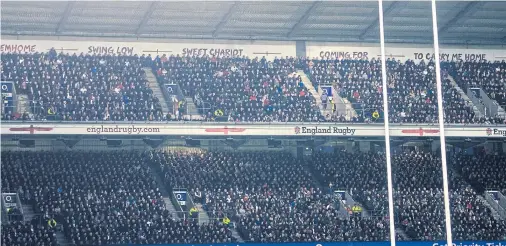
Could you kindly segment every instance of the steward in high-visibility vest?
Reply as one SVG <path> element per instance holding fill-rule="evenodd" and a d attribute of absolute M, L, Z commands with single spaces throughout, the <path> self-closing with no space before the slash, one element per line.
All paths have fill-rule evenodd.
<path fill-rule="evenodd" d="M 222 221 L 223 223 L 223 224 L 227 225 L 231 222 L 229 218 L 228 217 L 224 217 Z"/>
<path fill-rule="evenodd" d="M 373 112 L 372 116 L 376 121 L 380 116 L 380 115 L 378 111 L 374 111 L 376 112 Z"/>
<path fill-rule="evenodd" d="M 356 214 L 360 214 L 362 212 L 362 208 L 360 206 L 356 205 L 355 204 L 352 208 L 353 213 Z"/>
<path fill-rule="evenodd" d="M 189 212 L 190 217 L 194 217 L 198 215 L 198 209 L 194 207 L 192 207 Z"/>
<path fill-rule="evenodd" d="M 219 109 L 217 109 L 214 113 L 214 114 L 216 117 L 220 117 L 224 115 L 224 114 L 223 110 Z"/>
<path fill-rule="evenodd" d="M 54 228 L 57 224 L 57 222 L 53 219 L 49 219 L 48 222 L 48 226 L 52 228 Z"/>
<path fill-rule="evenodd" d="M 51 107 L 49 107 L 47 111 L 47 114 L 50 115 L 55 115 L 55 109 Z"/>

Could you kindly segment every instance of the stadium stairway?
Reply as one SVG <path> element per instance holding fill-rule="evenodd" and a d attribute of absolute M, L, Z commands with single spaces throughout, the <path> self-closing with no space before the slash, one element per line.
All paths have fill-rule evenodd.
<path fill-rule="evenodd" d="M 308 76 L 305 74 L 303 70 L 299 70 L 295 73 L 300 76 L 302 81 L 304 85 L 313 96 L 315 98 L 317 106 L 319 107 L 321 114 L 325 116 L 330 114 L 333 112 L 329 104 L 326 109 L 324 109 L 323 106 L 320 93 L 318 92 L 317 92 Z M 319 90 L 321 92 L 321 88 L 318 88 Z"/>
<path fill-rule="evenodd" d="M 197 208 L 199 212 L 199 224 L 203 224 L 210 223 L 208 222 L 212 219 L 208 216 L 208 214 L 203 207 L 201 203 L 194 203 L 194 204 Z M 232 236 L 238 240 L 238 242 L 243 243 L 244 241 L 234 226 L 230 228 L 232 235 Z M 235 226 L 235 221 L 234 224 Z"/>
<path fill-rule="evenodd" d="M 30 221 L 35 217 L 35 213 L 31 205 L 26 204 L 22 204 L 22 208 L 24 219 L 24 221 Z"/>
<path fill-rule="evenodd" d="M 29 99 L 28 95 L 24 94 L 18 94 L 16 103 L 17 111 L 19 114 L 23 114 L 23 113 L 27 112 L 31 113 Z"/>
<path fill-rule="evenodd" d="M 498 221 L 505 220 L 506 218 L 505 218 L 499 214 L 499 213 L 485 198 L 481 195 L 477 195 L 477 197 L 485 206 L 486 207 L 490 210 L 493 217 L 495 219 Z"/>
<path fill-rule="evenodd" d="M 328 188 L 327 184 L 324 184 L 322 176 L 314 171 L 310 166 L 304 166 L 304 169 L 306 169 L 306 172 L 309 173 L 314 181 L 315 184 L 320 190 L 324 190 L 322 191 L 328 190 Z M 338 209 L 340 217 L 345 218 L 349 218 L 350 216 L 346 209 L 347 204 L 340 199 L 339 199 L 335 196 L 334 196 L 336 203 L 335 201 L 334 206 L 337 210 Z M 335 204 L 338 203 L 339 205 Z"/>
<path fill-rule="evenodd" d="M 153 167 L 150 167 L 150 171 L 153 177 L 154 177 L 160 191 L 163 197 L 163 200 L 165 204 L 165 208 L 176 218 L 177 211 L 172 202 L 171 198 L 171 194 L 167 189 L 162 179 L 157 171 L 158 170 L 153 169 Z"/>
<path fill-rule="evenodd" d="M 207 213 L 207 211 L 205 211 L 202 205 L 203 204 L 197 203 L 193 204 L 196 206 L 199 212 L 199 222 L 200 224 L 204 224 L 209 223 L 210 219 L 210 218 Z"/>
<path fill-rule="evenodd" d="M 481 195 L 477 193 L 477 197 L 482 203 L 482 204 L 490 210 L 493 217 L 495 219 L 499 221 L 501 220 L 505 220 L 506 218 L 504 218 L 506 215 L 505 216 L 501 216 L 501 214 L 491 205 L 487 199 Z M 466 183 L 476 192 L 476 189 L 470 185 L 468 181 L 452 166 L 450 169 L 451 171 L 455 176 L 456 177 L 462 180 Z"/>
<path fill-rule="evenodd" d="M 348 191 L 346 191 L 345 195 L 346 201 L 346 205 L 350 207 L 352 207 L 356 205 L 360 206 L 362 209 L 362 217 L 371 217 L 371 214 L 364 205 L 354 199 L 351 194 L 350 195 Z"/>
<path fill-rule="evenodd" d="M 334 102 L 337 103 L 336 114 L 341 114 L 345 111 L 345 119 L 350 120 L 354 117 L 358 117 L 358 115 L 354 108 L 353 108 L 352 104 L 348 99 L 344 98 L 341 97 L 338 92 L 337 84 L 333 84 L 332 86 L 334 91 L 333 96 Z"/>
<path fill-rule="evenodd" d="M 487 190 L 483 195 L 484 198 L 498 214 L 499 216 L 502 220 L 506 220 L 506 210 L 504 207 L 504 201 L 506 201 L 506 200 L 500 191 L 496 191 L 498 192 L 499 200 L 496 200 Z"/>
<path fill-rule="evenodd" d="M 406 241 L 410 241 L 411 239 L 405 232 L 403 229 L 399 228 L 396 227 L 395 230 L 396 235 L 400 235 L 402 239 Z"/>
<path fill-rule="evenodd" d="M 72 245 L 67 239 L 64 234 L 61 230 L 57 230 L 55 233 L 55 237 L 56 239 L 57 245 L 62 246 Z"/>
<path fill-rule="evenodd" d="M 448 80 L 449 78 L 450 83 L 457 91 L 461 96 L 464 100 L 472 105 L 472 108 L 476 116 L 480 118 L 484 116 L 486 112 L 482 112 L 477 106 L 473 104 L 472 100 L 467 96 L 466 92 L 463 91 L 457 84 L 452 76 L 448 75 Z"/>
<path fill-rule="evenodd" d="M 203 119 L 198 110 L 196 106 L 192 97 L 186 97 L 185 99 L 187 104 L 187 108 L 185 118 L 193 120 L 203 120 Z"/>
<path fill-rule="evenodd" d="M 153 91 L 153 95 L 157 97 L 160 101 L 161 107 L 162 105 L 162 110 L 163 114 L 165 114 L 170 111 L 169 110 L 168 104 L 166 100 L 154 73 L 153 72 L 150 68 L 143 68 L 143 71 L 144 69 L 146 76 L 147 81 L 148 79 L 148 84 L 149 88 Z"/>
<path fill-rule="evenodd" d="M 245 242 L 243 238 L 240 235 L 235 227 L 233 228 L 231 228 L 232 236 L 237 239 L 237 240 L 239 243 L 243 243 Z"/>

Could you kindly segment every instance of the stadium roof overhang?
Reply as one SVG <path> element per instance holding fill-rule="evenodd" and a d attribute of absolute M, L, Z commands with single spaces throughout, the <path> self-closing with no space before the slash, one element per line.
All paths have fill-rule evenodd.
<path fill-rule="evenodd" d="M 55 1 L 51 2 L 1 1 L 2 26 L 1 31 L 3 35 L 28 35 L 110 37 L 209 39 L 286 40 L 356 42 L 379 42 L 378 5 L 375 1 L 209 1 L 202 2 L 191 1 Z M 506 43 L 506 1 L 438 1 L 439 38 L 441 44 L 466 44 L 499 45 Z M 385 39 L 391 43 L 432 43 L 431 1 L 389 1 L 384 3 Z"/>

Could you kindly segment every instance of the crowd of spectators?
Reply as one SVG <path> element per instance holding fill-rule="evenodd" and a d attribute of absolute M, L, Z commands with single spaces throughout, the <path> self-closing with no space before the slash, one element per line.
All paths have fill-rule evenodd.
<path fill-rule="evenodd" d="M 2 181 L 7 184 L 7 188 L 18 188 L 18 192 L 32 205 L 35 213 L 42 214 L 45 218 L 63 226 L 64 233 L 71 244 L 78 245 L 127 244 L 125 243 L 144 244 L 175 243 L 228 243 L 235 240 L 228 229 L 219 222 L 213 221 L 207 224 L 200 224 L 196 221 L 176 219 L 168 211 L 150 169 L 143 162 L 144 158 L 142 153 L 115 151 L 113 152 L 2 152 Z M 48 239 L 37 238 L 40 242 Z"/>
<path fill-rule="evenodd" d="M 372 211 L 376 211 L 380 214 L 388 214 L 387 209 L 388 207 L 386 197 L 379 199 L 376 197 L 386 194 L 386 175 L 377 175 L 381 173 L 386 173 L 384 166 L 386 162 L 385 156 L 380 154 L 366 154 L 343 152 L 336 154 L 325 153 L 317 152 L 310 161 L 309 165 L 317 177 L 325 184 L 336 189 L 342 189 L 346 190 L 357 200 L 362 203 L 367 208 Z"/>
<path fill-rule="evenodd" d="M 268 61 L 264 58 L 258 59 L 238 58 L 193 57 L 170 56 L 155 59 L 155 66 L 158 76 L 168 83 L 178 83 L 181 87 L 184 95 L 194 98 L 200 108 L 206 107 L 211 109 L 204 113 L 205 119 L 210 119 L 223 116 L 230 121 L 243 122 L 250 122 L 323 121 L 324 119 L 319 110 L 314 98 L 301 81 L 300 76 L 295 73 L 298 59 L 291 58 Z M 220 111 L 219 115 L 214 114 Z"/>
<path fill-rule="evenodd" d="M 382 81 L 381 70 L 381 61 L 374 58 L 370 60 L 316 60 L 308 61 L 306 72 L 317 84 L 337 84 L 338 94 L 342 97 L 348 99 L 364 121 L 382 121 L 383 109 Z M 404 62 L 393 59 L 387 59 L 387 77 L 389 101 L 390 121 L 394 123 L 437 123 L 437 98 L 435 78 L 435 67 L 433 61 L 415 63 L 412 59 Z M 471 102 L 466 102 L 448 80 L 446 69 L 442 73 L 445 123 L 484 123 L 491 120 L 475 117 Z M 374 117 L 374 112 L 378 112 L 378 117 Z"/>
<path fill-rule="evenodd" d="M 395 222 L 397 227 L 403 228 L 409 238 L 413 240 L 445 240 L 445 234 L 441 163 L 440 158 L 430 153 L 413 151 L 392 155 L 392 169 L 394 186 Z M 384 154 L 356 153 L 343 153 L 329 154 L 319 153 L 315 155 L 309 165 L 314 167 L 314 172 L 326 182 L 337 188 L 346 190 L 358 201 L 372 211 L 387 211 L 388 205 L 386 186 L 386 163 Z M 455 240 L 504 240 L 506 236 L 506 225 L 503 221 L 495 219 L 489 209 L 470 186 L 450 171 L 450 190 L 452 213 L 452 231 Z"/>
<path fill-rule="evenodd" d="M 36 221 L 9 221 L 11 222 L 2 223 L 1 230 L 1 245 L 16 246 L 57 246 L 56 238 L 55 236 L 54 229 L 47 225 L 40 224 Z"/>
<path fill-rule="evenodd" d="M 452 162 L 457 171 L 474 187 L 479 191 L 483 191 L 490 189 L 502 191 L 503 194 L 506 194 L 506 174 L 504 171 L 504 165 L 506 162 L 506 155 L 477 154 L 475 155 L 460 155 L 455 157 Z"/>
<path fill-rule="evenodd" d="M 453 62 L 445 65 L 460 87 L 465 90 L 475 87 L 482 88 L 488 95 L 491 99 L 496 100 L 499 105 L 505 109 L 506 109 L 506 63 L 503 59 L 502 63 L 498 61 L 493 62 L 489 61 L 471 62 Z"/>
<path fill-rule="evenodd" d="M 393 162 L 396 166 L 395 177 L 398 194 L 396 198 L 396 204 L 399 208 L 400 212 L 399 220 L 407 233 L 413 238 L 425 240 L 444 239 L 445 235 L 443 196 L 443 183 L 440 157 L 427 153 L 405 153 L 394 158 Z M 506 223 L 493 217 L 490 210 L 478 196 L 468 183 L 451 171 L 449 175 L 450 197 L 452 221 L 452 234 L 455 239 L 464 240 L 503 240 L 506 236 Z"/>
<path fill-rule="evenodd" d="M 246 240 L 257 242 L 362 241 L 381 241 L 388 240 L 388 222 L 381 218 L 364 218 L 360 217 L 346 218 L 339 213 L 339 205 L 329 191 L 318 186 L 306 168 L 302 160 L 294 158 L 289 153 L 275 152 L 215 152 L 198 151 L 194 152 L 157 152 L 151 158 L 150 162 L 156 166 L 160 166 L 165 175 L 166 182 L 169 187 L 187 187 L 190 193 L 202 193 L 202 202 L 210 217 L 218 217 L 227 216 L 235 220 L 238 230 Z"/>
<path fill-rule="evenodd" d="M 281 151 L 229 152 L 193 149 L 189 150 L 140 152 L 2 152 L 3 191 L 16 190 L 21 200 L 31 205 L 36 213 L 41 215 L 43 222 L 53 220 L 61 226 L 70 243 L 76 245 L 182 243 L 224 243 L 236 241 L 229 227 L 222 218 L 230 218 L 245 241 L 261 242 L 385 241 L 389 239 L 386 176 L 386 156 L 381 153 L 351 153 L 344 151 L 333 153 L 315 152 L 313 156 L 302 159 Z M 441 163 L 440 155 L 419 151 L 400 151 L 392 156 L 395 220 L 396 228 L 402 228 L 410 240 L 444 240 L 445 234 Z M 483 200 L 466 181 L 477 188 L 489 185 L 504 189 L 504 177 L 499 166 L 505 163 L 504 156 L 488 155 L 454 155 L 451 162 L 461 176 L 450 170 L 449 177 L 453 235 L 455 240 L 506 240 L 506 222 L 495 218 Z M 173 216 L 167 209 L 154 175 L 158 169 L 168 189 L 186 188 L 196 203 L 201 204 L 211 219 L 206 223 Z M 54 229 L 50 223 L 34 223 L 14 221 L 2 227 L 2 242 L 15 245 L 55 245 Z M 332 190 L 344 190 L 369 211 L 379 216 L 346 216 L 342 213 L 341 204 Z M 19 235 L 28 235 L 20 240 Z"/>
<path fill-rule="evenodd" d="M 13 81 L 18 94 L 28 94 L 30 113 L 29 118 L 36 120 L 52 119 L 70 121 L 134 121 L 163 120 L 160 101 L 154 96 L 152 91 L 149 87 L 142 67 L 147 59 L 152 59 L 147 57 L 129 56 L 72 55 L 58 54 L 53 50 L 46 53 L 24 54 L 1 53 L 2 68 L 1 81 Z M 4 115 L 5 119 L 21 118 L 22 116 L 14 114 Z"/>
<path fill-rule="evenodd" d="M 261 58 L 238 57 L 234 58 L 176 56 L 130 56 L 72 55 L 57 54 L 54 50 L 47 53 L 24 54 L 2 53 L 2 81 L 14 81 L 17 92 L 29 94 L 31 113 L 22 115 L 5 112 L 2 119 L 49 119 L 83 121 L 168 121 L 167 112 L 162 113 L 160 99 L 154 96 L 145 76 L 143 67 L 151 67 L 158 77 L 160 84 L 171 83 L 179 85 L 184 97 L 192 97 L 204 120 L 215 120 L 243 122 L 293 122 L 346 121 L 342 111 L 329 116 L 323 116 L 315 99 L 305 86 L 296 71 L 302 69 L 308 74 L 314 84 L 336 84 L 340 96 L 349 99 L 358 114 L 358 118 L 351 117 L 350 121 L 381 122 L 383 118 L 381 67 L 380 59 L 362 60 L 313 60 L 302 58 L 277 58 L 271 61 Z M 415 62 L 411 60 L 403 61 L 387 59 L 387 72 L 390 113 L 390 121 L 396 123 L 437 123 L 437 104 L 435 84 L 435 67 L 432 61 Z M 457 62 L 443 64 L 443 87 L 445 123 L 504 123 L 504 119 L 498 119 L 494 116 L 476 117 L 471 103 L 464 100 L 447 78 L 447 70 L 464 90 L 470 86 L 482 86 L 500 105 L 506 105 L 505 86 L 505 62 L 488 63 Z M 171 120 L 185 118 L 172 116 Z"/>

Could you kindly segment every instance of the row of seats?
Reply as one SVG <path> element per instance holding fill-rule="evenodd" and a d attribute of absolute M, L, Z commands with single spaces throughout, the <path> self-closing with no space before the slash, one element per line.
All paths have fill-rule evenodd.
<path fill-rule="evenodd" d="M 29 106 L 33 114 L 31 118 L 38 120 L 46 119 L 48 116 L 58 120 L 79 121 L 134 121 L 163 120 L 159 98 L 155 97 L 148 85 L 142 65 L 144 60 L 135 56 L 116 56 L 72 55 L 57 54 L 54 50 L 47 53 L 26 54 L 24 55 L 8 53 L 2 54 L 2 81 L 14 81 L 17 94 L 27 94 L 30 101 Z"/>
<path fill-rule="evenodd" d="M 220 217 L 224 214 L 233 215 L 246 238 L 253 241 L 274 242 L 297 240 L 305 241 L 318 239 L 322 241 L 388 240 L 388 221 L 383 220 L 388 207 L 385 175 L 377 175 L 386 172 L 384 154 L 353 154 L 344 152 L 339 154 L 315 154 L 307 164 L 290 156 L 277 153 L 225 153 L 205 152 L 185 154 L 177 153 L 158 153 L 150 161 L 159 166 L 164 170 L 167 187 L 188 187 L 192 193 L 203 193 L 203 202 L 210 216 Z M 400 228 L 404 228 L 409 238 L 416 240 L 439 240 L 445 238 L 440 159 L 432 154 L 411 152 L 393 156 L 396 212 L 396 223 Z M 454 234 L 456 240 L 502 240 L 506 235 L 506 223 L 496 220 L 471 187 L 452 173 L 451 180 Z M 330 198 L 327 190 L 319 187 L 327 186 L 345 189 L 375 215 L 371 218 L 355 218 L 351 220 L 343 220 L 339 210 L 339 204 Z M 317 180 L 312 179 L 307 170 L 311 170 Z M 329 235 L 331 228 L 342 228 Z M 291 233 L 298 235 L 297 239 L 290 239 Z M 304 235 L 300 230 L 312 232 Z M 307 221 L 310 217 L 313 222 Z"/>
<path fill-rule="evenodd" d="M 270 61 L 265 59 L 167 56 L 152 58 L 148 56 L 119 56 L 71 55 L 57 54 L 54 50 L 47 53 L 25 54 L 2 53 L 2 81 L 14 81 L 18 94 L 28 94 L 32 115 L 21 116 L 4 109 L 3 119 L 48 119 L 83 121 L 164 121 L 169 118 L 162 113 L 160 98 L 154 96 L 142 68 L 151 67 L 158 77 L 160 83 L 177 83 L 181 88 L 184 96 L 193 98 L 202 115 L 204 120 L 216 120 L 216 111 L 227 120 L 241 122 L 285 122 L 346 121 L 345 112 L 336 112 L 326 117 L 320 111 L 314 95 L 309 92 L 296 70 L 304 70 L 315 84 L 334 84 L 337 88 L 337 94 L 351 102 L 358 115 L 350 121 L 382 122 L 382 100 L 381 65 L 379 60 L 313 60 L 294 58 L 283 58 Z M 398 123 L 437 123 L 437 111 L 434 63 L 430 61 L 416 63 L 410 60 L 403 62 L 389 58 L 387 62 L 387 77 L 391 121 Z M 477 117 L 469 103 L 465 101 L 451 84 L 448 75 L 452 76 L 462 89 L 474 86 L 481 87 L 501 105 L 505 104 L 506 62 L 475 62 L 444 63 L 443 80 L 445 123 L 504 123 L 504 119 L 492 115 Z"/>
<path fill-rule="evenodd" d="M 178 83 L 186 96 L 197 98 L 204 102 L 208 103 L 211 109 L 204 114 L 206 120 L 215 117 L 214 112 L 220 110 L 230 121 L 251 122 L 288 122 L 319 121 L 323 120 L 319 112 L 314 98 L 303 84 L 300 77 L 295 74 L 297 61 L 293 59 L 279 59 L 269 62 L 264 58 L 260 59 L 236 58 L 190 57 L 170 56 L 155 60 L 155 65 L 159 76 L 169 83 Z"/>
<path fill-rule="evenodd" d="M 230 232 L 224 225 L 215 221 L 202 225 L 193 220 L 183 220 L 177 219 L 165 209 L 165 203 L 149 167 L 145 165 L 142 153 L 125 152 L 2 152 L 3 189 L 17 190 L 28 204 L 32 205 L 35 212 L 55 221 L 63 226 L 64 234 L 72 245 L 105 245 L 133 243 L 137 244 L 202 243 L 227 243 L 235 241 Z"/>
<path fill-rule="evenodd" d="M 407 234 L 411 239 L 422 240 L 441 240 L 445 238 L 445 232 L 441 164 L 440 158 L 428 153 L 408 152 L 392 156 L 393 179 L 395 192 L 394 197 L 396 215 L 396 222 Z M 369 155 L 358 153 L 340 153 L 331 155 L 319 154 L 314 156 L 310 164 L 317 172 L 322 174 L 324 182 L 347 190 L 359 201 L 370 210 L 382 214 L 387 214 L 388 205 L 386 175 L 377 175 L 381 173 L 386 174 L 386 161 L 384 155 Z M 506 226 L 505 221 L 495 219 L 489 210 L 471 187 L 454 173 L 450 172 L 450 179 L 452 215 L 452 228 L 454 240 L 503 240 L 506 236 Z M 474 162 L 478 165 L 483 165 L 483 162 Z M 498 161 L 495 165 L 505 164 Z M 455 163 L 460 163 L 456 158 Z"/>
<path fill-rule="evenodd" d="M 230 217 L 234 219 L 239 231 L 246 240 L 257 242 L 354 241 L 382 241 L 388 239 L 388 232 L 384 218 L 363 218 L 359 217 L 350 219 L 342 218 L 340 214 L 339 207 L 332 195 L 326 190 L 322 190 L 306 169 L 303 161 L 285 153 L 254 152 L 250 153 L 238 152 L 239 153 L 197 151 L 193 153 L 167 152 L 157 152 L 151 159 L 152 164 L 159 167 L 164 171 L 167 187 L 187 187 L 191 194 L 202 193 L 202 202 L 208 214 L 213 218 Z"/>
<path fill-rule="evenodd" d="M 224 243 L 237 241 L 229 227 L 220 220 L 226 217 L 231 218 L 243 239 L 254 242 L 383 241 L 389 240 L 386 183 L 386 167 L 384 154 L 338 152 L 333 154 L 318 152 L 306 160 L 296 158 L 289 154 L 280 152 L 210 152 L 198 149 L 192 151 L 156 152 L 2 152 L 3 175 L 2 182 L 3 192 L 17 190 L 22 201 L 33 206 L 34 211 L 48 220 L 54 219 L 62 228 L 69 242 L 76 245 L 182 243 Z M 407 239 L 399 234 L 397 240 L 441 240 L 445 238 L 440 157 L 429 153 L 412 151 L 394 154 L 392 158 L 396 227 L 404 229 Z M 503 174 L 496 169 L 504 163 L 504 156 L 473 156 L 457 155 L 449 159 L 459 174 L 450 171 L 450 192 L 453 236 L 455 240 L 506 240 L 506 222 L 496 218 L 476 192 L 488 176 L 497 181 L 494 185 L 498 189 L 506 190 Z M 173 216 L 167 209 L 154 174 L 159 170 L 167 189 L 187 188 L 196 203 L 201 203 L 211 219 L 209 223 L 200 224 L 196 221 Z M 29 225 L 25 222 L 15 222 L 4 228 L 2 240 L 12 242 L 19 240 L 14 236 L 31 231 L 41 230 L 26 239 L 45 245 L 54 245 L 54 230 L 46 224 Z M 360 216 L 346 216 L 343 203 L 332 194 L 335 189 L 346 191 L 369 212 Z"/>
<path fill-rule="evenodd" d="M 57 246 L 56 238 L 54 228 L 52 228 L 46 224 L 40 224 L 37 220 L 27 221 L 28 222 L 20 221 L 13 221 L 9 223 L 2 223 L 1 232 L 1 245 L 18 246 L 27 246 L 31 245 L 44 246 Z"/>

